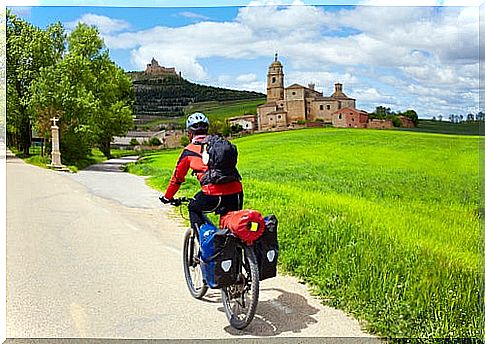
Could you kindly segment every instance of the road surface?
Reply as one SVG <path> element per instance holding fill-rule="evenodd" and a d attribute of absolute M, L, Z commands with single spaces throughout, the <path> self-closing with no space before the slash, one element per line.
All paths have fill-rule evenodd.
<path fill-rule="evenodd" d="M 310 295 L 305 286 L 292 277 L 281 276 L 261 283 L 260 301 L 252 324 L 242 332 L 229 326 L 223 310 L 219 291 L 209 291 L 204 300 L 193 300 L 186 287 L 182 268 L 181 251 L 184 227 L 171 207 L 159 207 L 156 192 L 146 186 L 143 178 L 120 172 L 113 161 L 75 174 L 68 174 L 31 166 L 8 154 L 7 159 L 7 281 L 6 331 L 7 338 L 236 338 L 279 336 L 290 337 L 368 337 L 356 321 L 340 311 L 321 305 L 318 300 Z"/>

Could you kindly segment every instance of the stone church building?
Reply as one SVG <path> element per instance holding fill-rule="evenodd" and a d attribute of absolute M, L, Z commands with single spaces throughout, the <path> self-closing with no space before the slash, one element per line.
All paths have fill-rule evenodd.
<path fill-rule="evenodd" d="M 262 131 L 273 130 L 282 130 L 287 129 L 299 120 L 312 121 L 321 121 L 325 123 L 334 124 L 336 118 L 340 117 L 339 124 L 344 122 L 341 121 L 342 117 L 354 112 L 348 110 L 349 108 L 360 115 L 364 111 L 355 109 L 355 99 L 349 97 L 343 93 L 343 85 L 336 82 L 334 91 L 331 96 L 324 96 L 323 93 L 316 91 L 314 84 L 310 84 L 306 87 L 298 84 L 294 84 L 285 88 L 284 83 L 284 78 L 283 67 L 276 54 L 275 60 L 269 67 L 267 77 L 267 102 L 257 107 L 258 126 L 258 130 Z M 357 127 L 364 127 L 364 119 L 360 118 L 348 126 Z"/>

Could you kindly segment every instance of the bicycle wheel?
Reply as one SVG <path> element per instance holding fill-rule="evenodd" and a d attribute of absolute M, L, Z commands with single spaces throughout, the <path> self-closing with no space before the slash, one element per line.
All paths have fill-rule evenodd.
<path fill-rule="evenodd" d="M 183 248 L 183 257 L 184 273 L 187 285 L 190 292 L 193 297 L 199 299 L 203 297 L 206 293 L 208 288 L 204 282 L 200 265 L 199 251 L 200 251 L 198 240 L 195 237 L 193 229 L 189 228 L 185 234 Z"/>
<path fill-rule="evenodd" d="M 242 244 L 238 249 L 241 253 L 241 258 L 240 270 L 237 282 L 229 287 L 222 288 L 222 299 L 225 312 L 231 326 L 237 329 L 243 329 L 249 325 L 253 318 L 256 310 L 259 296 L 259 272 L 256 257 L 253 248 Z"/>

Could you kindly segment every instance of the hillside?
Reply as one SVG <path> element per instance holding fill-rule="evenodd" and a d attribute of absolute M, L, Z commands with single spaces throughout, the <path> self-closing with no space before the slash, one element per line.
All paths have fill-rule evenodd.
<path fill-rule="evenodd" d="M 276 214 L 279 220 L 280 266 L 313 286 L 315 292 L 330 305 L 350 312 L 365 322 L 370 331 L 385 336 L 407 338 L 467 338 L 480 336 L 481 317 L 477 297 L 480 286 L 478 274 L 479 253 L 478 190 L 478 137 L 407 132 L 395 130 L 367 130 L 326 128 L 259 134 L 234 140 L 239 152 L 239 167 L 245 188 L 245 208 L 258 209 L 264 214 Z M 129 168 L 132 173 L 150 173 L 149 185 L 163 191 L 171 176 L 180 150 L 161 152 Z M 192 196 L 199 187 L 193 177 L 180 189 L 180 195 Z"/>
<path fill-rule="evenodd" d="M 228 101 L 254 99 L 264 97 L 266 95 L 255 92 L 234 90 L 196 84 L 186 80 L 178 75 L 157 75 L 159 76 L 148 75 L 142 72 L 127 72 L 133 81 L 135 93 L 134 111 L 137 119 L 137 123 L 150 121 L 155 119 L 180 117 L 184 115 L 184 107 L 192 103 L 212 101 Z"/>

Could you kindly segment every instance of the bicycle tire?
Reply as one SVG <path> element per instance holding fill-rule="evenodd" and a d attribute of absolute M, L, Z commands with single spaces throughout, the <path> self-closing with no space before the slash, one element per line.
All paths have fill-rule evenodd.
<path fill-rule="evenodd" d="M 204 282 L 200 265 L 199 251 L 200 251 L 197 238 L 193 235 L 193 231 L 190 227 L 185 233 L 183 245 L 183 262 L 185 279 L 190 293 L 195 299 L 201 299 L 206 294 L 208 287 Z"/>
<path fill-rule="evenodd" d="M 241 245 L 241 258 L 240 270 L 238 278 L 238 282 L 231 286 L 222 288 L 222 299 L 225 313 L 231 326 L 237 329 L 241 330 L 248 326 L 254 317 L 259 297 L 259 272 L 256 258 L 253 247 Z"/>

